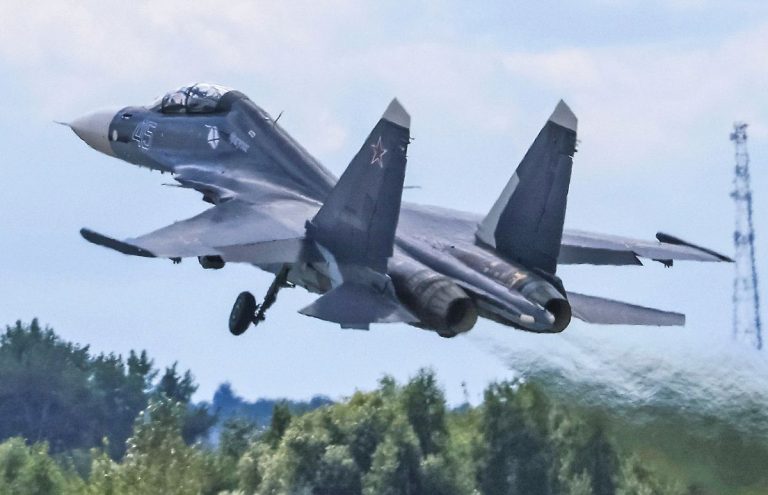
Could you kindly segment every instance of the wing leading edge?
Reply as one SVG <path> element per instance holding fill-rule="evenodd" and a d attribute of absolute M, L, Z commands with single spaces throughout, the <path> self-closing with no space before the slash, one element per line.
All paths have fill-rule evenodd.
<path fill-rule="evenodd" d="M 253 204 L 238 200 L 231 200 L 211 208 L 192 218 L 175 223 L 142 236 L 121 241 L 87 229 L 81 229 L 81 235 L 88 241 L 128 255 L 177 259 L 176 258 L 219 255 L 226 261 L 250 262 L 255 264 L 274 263 L 290 263 L 318 258 L 318 253 L 305 241 L 304 222 L 318 210 L 314 203 L 288 199 L 280 199 L 260 204 Z"/>

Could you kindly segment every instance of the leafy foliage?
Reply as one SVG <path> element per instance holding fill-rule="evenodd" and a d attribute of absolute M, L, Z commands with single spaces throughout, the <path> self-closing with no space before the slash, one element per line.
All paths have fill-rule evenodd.
<path fill-rule="evenodd" d="M 402 390 L 402 398 L 403 406 L 409 422 L 418 438 L 420 448 L 424 455 L 434 454 L 442 451 L 447 433 L 445 420 L 446 412 L 445 400 L 442 391 L 438 388 L 434 374 L 422 369 Z"/>
<path fill-rule="evenodd" d="M 180 376 L 175 365 L 166 369 L 159 383 L 153 388 L 153 381 L 157 373 L 146 353 L 130 352 L 126 360 L 113 354 L 92 356 L 87 348 L 64 342 L 49 328 L 42 328 L 36 319 L 28 325 L 23 325 L 19 320 L 0 337 L 0 440 L 20 436 L 31 442 L 47 442 L 54 453 L 101 446 L 105 438 L 109 455 L 116 459 L 123 455 L 135 418 L 147 405 L 151 397 L 165 397 L 186 405 L 186 410 L 182 431 L 188 443 L 204 436 L 215 420 L 204 405 L 192 405 L 191 396 L 197 388 L 189 371 Z"/>
<path fill-rule="evenodd" d="M 123 462 L 119 464 L 104 456 L 95 457 L 89 490 L 94 494 L 99 493 L 119 495 L 160 494 L 179 494 L 200 493 L 205 483 L 205 471 L 204 455 L 199 448 L 188 446 L 184 441 L 181 434 L 185 409 L 183 405 L 168 399 L 152 401 L 147 408 L 136 420 L 132 437 L 128 440 L 128 448 Z"/>
<path fill-rule="evenodd" d="M 86 485 L 73 473 L 68 472 L 56 464 L 48 454 L 48 444 L 40 443 L 28 446 L 22 438 L 17 437 L 8 440 L 0 445 L 0 493 L 7 495 L 52 495 L 82 493 Z"/>
<path fill-rule="evenodd" d="M 97 494 L 120 495 L 149 494 L 301 494 L 314 495 L 423 494 L 446 495 L 501 494 L 646 495 L 708 493 L 697 487 L 682 488 L 682 484 L 664 480 L 636 455 L 621 453 L 600 416 L 576 410 L 552 397 L 534 383 L 504 382 L 489 385 L 481 405 L 449 410 L 434 373 L 424 369 L 402 386 L 385 376 L 377 389 L 306 412 L 289 402 L 275 402 L 268 424 L 229 414 L 220 424 L 218 445 L 198 442 L 217 419 L 206 406 L 191 402 L 196 388 L 191 372 L 178 372 L 176 364 L 166 369 L 155 384 L 156 371 L 146 353 L 131 353 L 126 360 L 114 355 L 91 356 L 86 348 L 66 343 L 34 321 L 28 326 L 9 327 L 0 340 L 0 415 L 0 430 L 7 440 L 0 444 L 0 494 Z M 85 461 L 87 469 L 73 468 Z M 84 447 L 94 447 L 86 457 Z"/>
<path fill-rule="evenodd" d="M 187 444 L 202 439 L 216 422 L 216 417 L 209 413 L 207 405 L 203 404 L 192 404 L 192 396 L 198 388 L 189 369 L 181 376 L 177 370 L 177 362 L 170 367 L 166 368 L 155 389 L 155 396 L 162 400 L 167 400 L 186 405 L 183 416 L 182 429 L 182 435 Z"/>
<path fill-rule="evenodd" d="M 551 444 L 547 440 L 547 418 L 550 406 L 546 398 L 538 389 L 528 386 L 520 387 L 512 383 L 505 382 L 491 385 L 485 392 L 481 429 L 485 440 L 481 458 L 481 466 L 479 474 L 480 485 L 484 493 L 491 495 L 508 493 L 511 487 L 514 493 L 544 494 L 551 492 L 552 474 L 549 468 L 555 462 Z"/>
<path fill-rule="evenodd" d="M 0 419 L 0 438 L 21 436 L 33 442 L 47 440 L 55 452 L 70 447 L 94 444 L 98 438 L 89 411 L 103 407 L 103 397 L 95 397 L 89 392 L 90 364 L 88 349 L 61 342 L 51 329 L 42 329 L 35 319 L 29 327 L 23 327 L 19 321 L 0 337 Z M 133 412 L 133 418 L 141 408 Z"/>
<path fill-rule="evenodd" d="M 369 393 L 357 393 L 345 402 L 287 419 L 285 409 L 277 413 L 270 429 L 254 439 L 241 458 L 238 471 L 239 487 L 244 493 L 428 494 L 467 495 L 476 493 L 596 495 L 622 493 L 654 493 L 668 486 L 648 471 L 623 461 L 599 421 L 589 419 L 548 398 L 536 385 L 508 382 L 491 385 L 487 390 L 481 407 L 449 411 L 432 371 L 422 370 L 408 383 L 401 387 L 389 378 L 383 379 L 379 389 Z"/>

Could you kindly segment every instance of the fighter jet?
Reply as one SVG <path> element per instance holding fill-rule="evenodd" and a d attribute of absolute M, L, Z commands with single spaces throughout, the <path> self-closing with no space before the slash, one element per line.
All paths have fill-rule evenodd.
<path fill-rule="evenodd" d="M 657 233 L 657 241 L 645 241 L 578 231 L 568 231 L 563 228 L 577 132 L 577 118 L 566 104 L 560 100 L 487 215 L 401 202 L 412 119 L 396 98 L 391 102 L 339 180 L 291 137 L 275 120 L 240 91 L 212 84 L 193 84 L 171 91 L 152 104 L 91 113 L 66 124 L 85 142 L 100 152 L 132 164 L 171 174 L 179 187 L 193 189 L 214 206 L 201 214 L 136 238 L 118 240 L 85 228 L 80 231 L 86 240 L 128 255 L 179 260 L 196 257 L 204 269 L 220 269 L 228 263 L 248 263 L 276 275 L 260 304 L 249 291 L 238 295 L 228 321 L 231 333 L 237 335 L 262 321 L 281 288 L 300 286 L 321 296 L 299 313 L 350 328 L 367 330 L 371 324 L 403 322 L 450 338 L 472 329 L 480 317 L 528 332 L 551 333 L 563 332 L 573 317 L 595 324 L 652 325 L 683 325 L 686 317 L 680 314 L 567 291 L 556 271 L 561 264 L 640 265 L 640 257 L 671 265 L 674 260 L 732 261 L 725 256 L 666 234 Z"/>

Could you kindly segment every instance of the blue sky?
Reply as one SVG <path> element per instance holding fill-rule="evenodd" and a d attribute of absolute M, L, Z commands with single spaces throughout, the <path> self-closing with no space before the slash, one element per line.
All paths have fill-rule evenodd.
<path fill-rule="evenodd" d="M 462 381 L 476 400 L 488 380 L 512 377 L 518 370 L 487 352 L 487 341 L 497 339 L 545 356 L 564 340 L 605 338 L 607 353 L 632 347 L 652 353 L 668 345 L 728 345 L 732 266 L 683 264 L 667 270 L 655 264 L 641 268 L 568 267 L 560 274 L 570 289 L 688 313 L 686 329 L 598 328 L 575 322 L 563 336 L 530 336 L 484 321 L 468 336 L 448 341 L 405 326 L 381 326 L 368 333 L 343 331 L 295 313 L 314 298 L 297 290 L 282 292 L 265 325 L 237 340 L 226 333 L 226 320 L 233 299 L 242 289 L 262 294 L 271 278 L 249 266 L 229 266 L 218 272 L 202 270 L 192 259 L 176 267 L 169 262 L 126 257 L 85 243 L 77 233 L 82 226 L 128 238 L 201 212 L 206 206 L 194 193 L 161 186 L 171 179 L 95 153 L 53 120 L 66 120 L 100 107 L 147 103 L 170 88 L 194 81 L 216 82 L 240 89 L 273 115 L 284 112 L 280 123 L 333 171 L 340 174 L 393 95 L 399 97 L 414 119 L 406 183 L 422 187 L 405 193 L 406 200 L 485 213 L 560 97 L 565 99 L 579 117 L 580 148 L 576 156 L 566 226 L 651 239 L 662 230 L 730 254 L 734 212 L 731 199 L 732 149 L 728 136 L 733 120 L 749 121 L 759 269 L 766 266 L 768 156 L 768 5 L 763 2 L 658 1 L 574 2 L 489 3 L 482 9 L 459 2 L 420 2 L 408 7 L 340 0 L 322 3 L 232 1 L 208 5 L 171 1 L 106 2 L 93 1 L 8 4 L 0 23 L 0 91 L 5 95 L 0 126 L 3 179 L 0 213 L 0 323 L 37 316 L 67 338 L 92 345 L 93 350 L 122 352 L 145 347 L 161 366 L 176 361 L 195 372 L 204 399 L 225 379 L 246 396 L 304 397 L 321 392 L 335 397 L 371 387 L 384 372 L 403 379 L 425 365 L 437 369 L 452 401 L 462 400 Z"/>

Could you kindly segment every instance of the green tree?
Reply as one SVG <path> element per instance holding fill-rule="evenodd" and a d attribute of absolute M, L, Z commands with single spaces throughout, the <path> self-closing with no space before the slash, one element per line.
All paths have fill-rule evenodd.
<path fill-rule="evenodd" d="M 0 440 L 22 434 L 0 444 L 0 493 L 117 495 L 197 493 L 203 495 L 233 492 L 307 495 L 410 494 L 451 495 L 498 494 L 643 495 L 704 493 L 695 488 L 685 491 L 661 478 L 637 457 L 621 455 L 605 428 L 606 419 L 559 402 L 534 383 L 501 382 L 487 387 L 482 406 L 448 410 L 434 372 L 422 369 L 402 387 L 386 375 L 373 392 L 357 392 L 350 399 L 307 412 L 286 401 L 275 403 L 269 425 L 262 433 L 252 422 L 234 417 L 221 426 L 218 448 L 192 443 L 206 434 L 216 419 L 207 406 L 191 401 L 197 387 L 190 371 L 180 372 L 174 362 L 155 383 L 156 373 L 146 353 L 130 353 L 126 359 L 114 354 L 90 356 L 87 348 L 64 342 L 35 320 L 28 326 L 18 322 L 0 337 Z"/>
<path fill-rule="evenodd" d="M 457 488 L 460 493 L 480 493 L 477 487 L 477 473 L 479 472 L 481 459 L 479 453 L 483 451 L 481 447 L 483 439 L 481 433 L 481 413 L 480 408 L 473 408 L 466 405 L 460 409 L 447 414 L 447 446 L 443 455 L 446 459 L 445 465 L 450 471 L 457 483 Z"/>
<path fill-rule="evenodd" d="M 90 470 L 89 483 L 85 492 L 89 495 L 121 495 L 128 492 L 124 487 L 125 481 L 121 479 L 120 465 L 113 460 L 106 452 L 93 449 L 92 454 L 92 461 Z"/>
<path fill-rule="evenodd" d="M 233 417 L 225 421 L 221 428 L 219 439 L 219 451 L 222 456 L 238 459 L 245 453 L 248 448 L 250 442 L 254 439 L 257 429 L 256 425 L 251 421 L 247 419 L 237 417 Z"/>
<path fill-rule="evenodd" d="M 581 470 L 590 476 L 592 491 L 595 495 L 612 495 L 616 492 L 615 478 L 618 467 L 618 457 L 602 426 L 598 425 L 591 428 L 591 433 L 585 443 L 579 450 L 577 456 L 581 461 L 580 466 Z"/>
<path fill-rule="evenodd" d="M 589 420 L 572 410 L 567 409 L 559 405 L 552 405 L 550 415 L 550 439 L 556 459 L 553 476 L 557 480 L 558 492 L 569 492 L 588 493 L 596 495 L 613 495 L 616 489 L 615 480 L 618 468 L 618 456 L 600 421 L 594 418 Z M 589 492 L 583 487 L 588 484 Z"/>
<path fill-rule="evenodd" d="M 361 474 L 346 445 L 329 445 L 322 455 L 312 491 L 313 495 L 359 495 L 361 491 Z"/>
<path fill-rule="evenodd" d="M 660 479 L 649 470 L 643 466 L 639 459 L 635 456 L 629 456 L 623 460 L 620 467 L 616 492 L 616 495 L 684 495 L 685 491 L 681 487 L 667 483 Z"/>
<path fill-rule="evenodd" d="M 237 463 L 238 459 L 223 455 L 219 452 L 206 449 L 202 449 L 202 465 L 203 473 L 201 477 L 202 480 L 201 495 L 217 495 L 229 492 L 237 489 L 238 485 L 237 470 Z"/>
<path fill-rule="evenodd" d="M 203 493 L 217 494 L 221 492 L 235 490 L 238 486 L 238 463 L 248 449 L 249 443 L 255 436 L 256 428 L 255 424 L 248 420 L 236 417 L 232 417 L 225 421 L 219 434 L 219 445 L 217 450 L 205 452 L 205 485 L 203 489 Z M 257 482 L 251 491 L 255 491 L 258 484 Z"/>
<path fill-rule="evenodd" d="M 457 469 L 456 463 L 442 455 L 429 455 L 424 458 L 421 464 L 422 478 L 422 493 L 433 495 L 468 495 L 473 492 L 472 475 L 464 477 L 461 469 Z"/>
<path fill-rule="evenodd" d="M 351 455 L 362 472 L 367 472 L 371 467 L 374 454 L 379 445 L 382 441 L 389 426 L 394 420 L 397 410 L 392 406 L 398 402 L 396 396 L 390 396 L 386 383 L 382 383 L 382 389 L 376 392 L 367 394 L 359 392 L 352 396 L 347 405 L 332 408 L 332 422 L 336 423 L 330 431 L 335 432 L 336 441 L 346 443 L 349 447 Z"/>
<path fill-rule="evenodd" d="M 264 436 L 264 439 L 272 448 L 276 448 L 283 437 L 290 424 L 292 419 L 292 415 L 288 405 L 284 402 L 279 402 L 274 405 L 273 410 L 270 427 L 269 428 Z"/>
<path fill-rule="evenodd" d="M 190 403 L 193 395 L 197 388 L 190 370 L 185 371 L 183 375 L 180 375 L 177 369 L 178 362 L 174 362 L 171 367 L 166 367 L 164 372 L 157 385 L 156 391 L 163 396 L 177 403 L 186 404 Z"/>
<path fill-rule="evenodd" d="M 422 493 L 423 482 L 421 468 L 421 454 L 417 438 L 408 422 L 401 418 L 396 418 L 388 430 L 383 440 L 376 449 L 369 472 L 364 476 L 363 487 L 363 493 L 370 495 L 413 495 Z"/>
<path fill-rule="evenodd" d="M 446 429 L 445 415 L 446 411 L 445 400 L 442 390 L 438 387 L 434 371 L 422 369 L 403 388 L 401 393 L 402 401 L 407 417 L 418 439 L 421 450 L 425 455 L 434 454 L 441 451 L 445 443 Z"/>
<path fill-rule="evenodd" d="M 125 442 L 131 434 L 135 418 L 147 405 L 151 382 L 156 373 L 152 368 L 152 364 L 143 350 L 139 355 L 131 351 L 125 365 L 121 358 L 112 354 L 99 356 L 91 360 L 91 379 L 92 405 L 91 412 L 98 432 L 107 438 L 109 455 L 116 459 L 122 457 L 125 451 Z"/>
<path fill-rule="evenodd" d="M 534 495 L 552 493 L 552 482 L 550 468 L 554 461 L 547 435 L 547 420 L 549 409 L 549 403 L 541 391 L 529 384 L 504 382 L 490 385 L 485 392 L 482 416 L 483 453 L 478 475 L 482 492 L 489 495 L 513 493 L 522 493 Z"/>
<path fill-rule="evenodd" d="M 111 493 L 115 495 L 165 495 L 202 493 L 205 483 L 206 468 L 202 452 L 197 448 L 186 444 L 181 434 L 185 410 L 184 406 L 168 399 L 151 402 L 145 411 L 140 414 L 136 421 L 133 434 L 128 441 L 128 448 L 122 464 L 117 465 L 105 457 L 96 457 L 92 471 L 90 491 L 93 493 Z"/>
<path fill-rule="evenodd" d="M 272 449 L 266 443 L 259 441 L 253 441 L 239 459 L 237 467 L 237 485 L 240 490 L 247 494 L 255 493 L 261 485 L 269 461 L 273 453 Z"/>
<path fill-rule="evenodd" d="M 21 436 L 31 442 L 48 441 L 53 451 L 61 451 L 68 448 L 93 445 L 99 440 L 91 416 L 92 395 L 89 383 L 89 363 L 88 348 L 63 342 L 48 328 L 42 329 L 36 319 L 27 327 L 17 321 L 14 327 L 7 327 L 6 331 L 0 338 L 0 440 L 14 436 Z"/>
<path fill-rule="evenodd" d="M 29 326 L 18 322 L 0 337 L 0 440 L 18 435 L 32 442 L 47 441 L 54 453 L 89 448 L 100 445 L 105 437 L 109 440 L 110 453 L 115 459 L 122 455 L 136 415 L 146 406 L 149 390 L 154 373 L 151 362 L 143 351 L 140 355 L 131 352 L 126 365 L 120 356 L 110 355 L 89 356 L 88 348 L 64 342 L 49 328 L 42 329 L 36 319 Z"/>
<path fill-rule="evenodd" d="M 206 404 L 192 404 L 192 395 L 198 388 L 190 371 L 185 371 L 182 376 L 177 370 L 177 362 L 171 366 L 166 368 L 156 388 L 156 395 L 183 405 L 185 409 L 182 430 L 182 435 L 186 442 L 190 444 L 205 437 L 216 422 L 216 416 L 210 413 Z"/>
<path fill-rule="evenodd" d="M 68 473 L 58 466 L 49 455 L 47 445 L 43 443 L 27 446 L 22 438 L 12 438 L 0 445 L 0 493 L 7 495 L 62 495 L 80 493 L 84 488 L 84 484 L 74 473 Z"/>
<path fill-rule="evenodd" d="M 293 418 L 290 423 L 276 449 L 270 450 L 269 454 L 261 456 L 259 469 L 263 476 L 259 488 L 259 493 L 268 494 L 295 493 L 310 492 L 316 483 L 316 477 L 320 469 L 324 453 L 331 444 L 331 437 L 319 412 L 314 412 Z"/>

